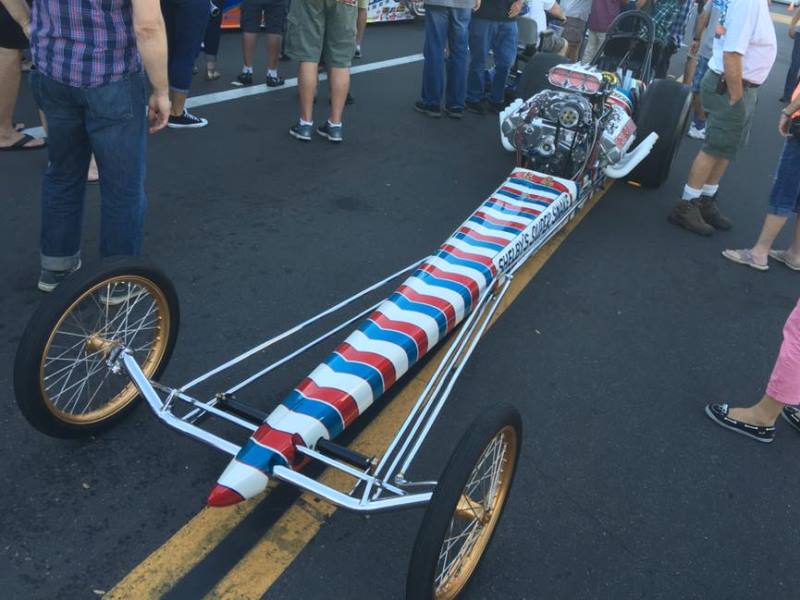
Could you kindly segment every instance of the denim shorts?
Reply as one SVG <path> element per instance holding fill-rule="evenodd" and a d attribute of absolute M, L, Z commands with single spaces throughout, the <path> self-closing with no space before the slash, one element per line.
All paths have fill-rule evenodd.
<path fill-rule="evenodd" d="M 792 137 L 786 141 L 776 170 L 772 189 L 769 198 L 768 213 L 783 217 L 788 217 L 795 213 L 800 213 L 800 170 L 798 166 L 800 162 L 800 140 Z"/>
<path fill-rule="evenodd" d="M 691 91 L 694 93 L 699 94 L 701 90 L 701 82 L 708 68 L 709 58 L 707 57 L 699 56 L 695 71 L 694 77 L 692 81 Z"/>

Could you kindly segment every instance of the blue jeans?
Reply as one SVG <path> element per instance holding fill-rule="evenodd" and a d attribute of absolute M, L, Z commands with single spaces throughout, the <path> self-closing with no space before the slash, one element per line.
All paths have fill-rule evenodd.
<path fill-rule="evenodd" d="M 210 15 L 210 0 L 161 0 L 161 6 L 166 28 L 168 47 L 168 73 L 170 88 L 174 91 L 179 93 L 188 94 L 190 88 L 194 61 L 201 47 Z"/>
<path fill-rule="evenodd" d="M 484 79 L 487 56 L 490 48 L 493 52 L 495 67 L 489 98 L 491 102 L 498 104 L 504 103 L 507 77 L 516 57 L 517 31 L 517 25 L 515 21 L 495 21 L 479 18 L 473 18 L 470 24 L 469 44 L 470 48 L 470 60 L 468 74 L 466 99 L 470 102 L 478 102 L 483 99 L 485 94 Z"/>
<path fill-rule="evenodd" d="M 780 157 L 769 199 L 768 213 L 783 217 L 788 217 L 795 213 L 800 213 L 800 164 L 800 140 L 793 138 L 788 138 Z"/>
<path fill-rule="evenodd" d="M 446 62 L 447 85 L 445 103 L 446 108 L 464 108 L 466 92 L 468 39 L 468 31 L 471 14 L 471 10 L 426 5 L 423 77 L 421 99 L 426 106 L 441 106 L 445 85 L 444 81 L 445 69 L 444 48 L 448 46 L 448 58 Z"/>
<path fill-rule="evenodd" d="M 796 34 L 793 41 L 793 46 L 790 66 L 787 72 L 784 89 L 783 97 L 787 98 L 791 98 L 793 92 L 798 83 L 798 73 L 800 70 L 800 35 Z"/>
<path fill-rule="evenodd" d="M 95 153 L 100 176 L 101 211 L 100 256 L 140 255 L 146 202 L 144 187 L 147 132 L 146 107 L 146 84 L 143 74 L 130 75 L 127 79 L 92 88 L 76 88 L 62 84 L 33 71 L 31 75 L 31 86 L 34 96 L 48 123 L 48 166 L 43 177 L 41 203 L 41 265 L 43 269 L 61 271 L 73 268 L 79 261 L 85 188 L 90 155 Z"/>

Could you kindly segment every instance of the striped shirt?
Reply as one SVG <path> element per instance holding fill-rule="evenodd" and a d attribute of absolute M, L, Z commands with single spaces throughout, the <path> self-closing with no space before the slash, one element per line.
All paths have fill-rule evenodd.
<path fill-rule="evenodd" d="M 692 0 L 684 0 L 682 4 L 679 5 L 678 11 L 670 27 L 670 39 L 675 47 L 678 48 L 682 45 L 690 10 L 692 4 Z"/>
<path fill-rule="evenodd" d="M 61 83 L 74 87 L 95 87 L 125 78 L 131 74 L 140 72 L 142 68 L 133 27 L 132 0 L 34 0 L 31 18 L 31 37 L 30 44 L 33 62 L 42 74 Z"/>

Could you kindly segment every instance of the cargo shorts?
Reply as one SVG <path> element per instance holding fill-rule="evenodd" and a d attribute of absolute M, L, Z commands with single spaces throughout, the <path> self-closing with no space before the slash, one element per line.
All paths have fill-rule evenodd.
<path fill-rule="evenodd" d="M 706 123 L 706 138 L 702 149 L 705 153 L 722 159 L 733 160 L 738 152 L 748 141 L 751 124 L 757 100 L 757 89 L 752 87 L 744 88 L 743 97 L 735 104 L 731 106 L 729 101 L 730 97 L 727 91 L 721 94 L 717 92 L 720 75 L 709 69 L 703 77 L 701 84 L 701 98 L 703 107 L 708 115 Z"/>
<path fill-rule="evenodd" d="M 288 19 L 287 44 L 287 54 L 296 61 L 317 63 L 321 60 L 330 68 L 346 68 L 350 66 L 355 51 L 356 19 L 357 8 L 355 0 L 350 3 L 334 0 L 294 0 L 291 4 Z"/>

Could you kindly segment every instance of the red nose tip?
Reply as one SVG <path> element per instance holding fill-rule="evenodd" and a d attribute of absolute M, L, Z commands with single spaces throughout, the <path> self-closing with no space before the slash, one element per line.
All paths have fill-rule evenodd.
<path fill-rule="evenodd" d="M 228 487 L 218 484 L 217 483 L 210 493 L 207 502 L 208 506 L 213 507 L 227 507 L 238 503 L 244 500 L 244 497 L 234 490 Z"/>

